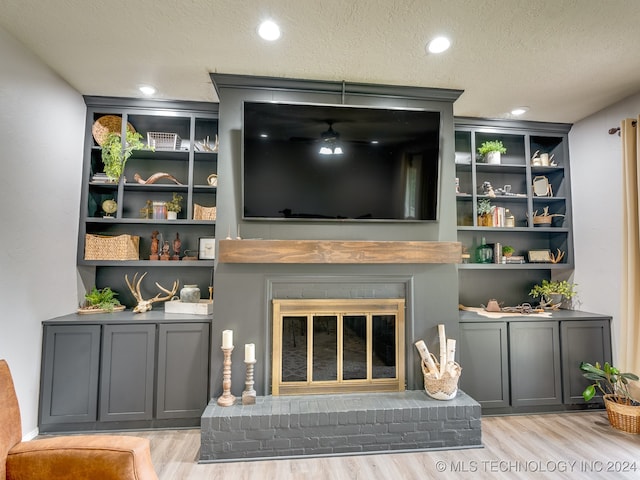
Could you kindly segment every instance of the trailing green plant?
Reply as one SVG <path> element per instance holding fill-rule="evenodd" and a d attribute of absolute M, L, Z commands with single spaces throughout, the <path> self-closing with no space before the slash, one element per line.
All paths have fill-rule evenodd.
<path fill-rule="evenodd" d="M 565 299 L 570 299 L 577 294 L 576 288 L 577 284 L 572 283 L 565 280 L 559 281 L 551 281 L 543 279 L 541 283 L 534 286 L 529 293 L 529 295 L 535 298 L 540 297 L 547 300 L 549 299 L 551 295 L 557 294 L 562 295 Z"/>
<path fill-rule="evenodd" d="M 102 146 L 102 161 L 104 165 L 104 172 L 111 181 L 118 181 L 124 170 L 125 165 L 127 161 L 132 154 L 134 150 L 148 149 L 149 147 L 142 142 L 143 137 L 140 133 L 127 130 L 124 149 L 121 140 L 120 133 L 110 132 Z"/>
<path fill-rule="evenodd" d="M 596 394 L 599 389 L 603 395 L 614 395 L 613 401 L 629 405 L 639 405 L 639 401 L 632 396 L 629 391 L 629 381 L 638 381 L 639 377 L 635 374 L 631 373 L 622 373 L 616 368 L 607 362 L 601 367 L 597 361 L 595 365 L 585 362 L 581 362 L 580 367 L 584 377 L 594 382 L 585 388 L 582 394 L 585 401 L 590 401 Z"/>
<path fill-rule="evenodd" d="M 489 199 L 479 199 L 477 205 L 477 214 L 479 215 L 483 215 L 490 214 L 491 212 L 491 204 Z"/>
<path fill-rule="evenodd" d="M 118 299 L 114 297 L 118 294 L 114 292 L 108 287 L 105 287 L 101 289 L 98 289 L 94 286 L 92 290 L 85 294 L 85 306 L 88 308 L 102 309 L 108 311 L 112 311 L 116 307 L 121 305 Z"/>
<path fill-rule="evenodd" d="M 487 141 L 482 143 L 480 147 L 478 147 L 478 153 L 483 156 L 491 152 L 498 152 L 505 155 L 507 151 L 502 142 L 498 140 L 493 141 Z"/>

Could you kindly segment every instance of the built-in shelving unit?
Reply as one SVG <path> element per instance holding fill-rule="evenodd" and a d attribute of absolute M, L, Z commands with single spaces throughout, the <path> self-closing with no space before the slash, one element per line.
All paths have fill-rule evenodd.
<path fill-rule="evenodd" d="M 456 175 L 458 187 L 456 202 L 458 240 L 469 257 L 459 267 L 461 303 L 472 305 L 485 304 L 489 297 L 505 300 L 507 304 L 533 300 L 526 295 L 531 284 L 550 276 L 551 272 L 572 269 L 574 264 L 572 230 L 568 135 L 570 124 L 492 120 L 469 118 L 455 118 Z M 514 255 L 524 257 L 524 263 L 506 264 L 494 258 L 494 263 L 477 263 L 475 253 L 484 238 L 487 244 L 511 245 L 515 250 Z M 507 210 L 514 218 L 513 226 L 497 222 L 501 226 L 483 226 L 478 216 L 478 202 L 487 199 L 493 208 Z M 508 151 L 502 155 L 500 164 L 486 164 L 477 152 L 482 142 L 500 140 Z M 564 256 L 560 262 L 530 262 L 528 252 L 545 249 L 557 256 L 560 251 Z M 533 188 L 534 178 L 545 177 L 550 187 L 551 196 L 538 196 Z M 546 207 L 553 216 L 550 226 L 534 226 L 533 218 L 535 214 L 541 214 Z M 532 159 L 546 153 L 551 160 L 545 166 Z M 482 185 L 486 182 L 490 183 L 496 196 L 489 196 Z"/>
<path fill-rule="evenodd" d="M 83 179 L 77 265 L 95 268 L 95 283 L 98 288 L 108 286 L 119 293 L 119 300 L 130 308 L 135 303 L 127 291 L 124 274 L 131 276 L 137 271 L 148 271 L 149 291 L 156 295 L 154 282 L 174 282 L 197 284 L 206 295 L 213 278 L 214 258 L 199 259 L 199 242 L 202 237 L 215 238 L 215 220 L 194 220 L 195 205 L 214 208 L 217 203 L 217 184 L 211 185 L 208 178 L 217 172 L 217 152 L 202 149 L 203 142 L 213 147 L 218 130 L 218 105 L 209 103 L 141 100 L 104 97 L 85 97 L 87 109 Z M 149 131 L 178 135 L 180 143 L 171 147 L 134 151 L 126 164 L 123 175 L 117 183 L 95 182 L 94 175 L 103 172 L 102 149 L 92 134 L 94 122 L 107 115 L 121 118 L 121 135 L 125 133 L 125 126 L 129 125 L 141 134 L 146 144 Z M 139 260 L 91 260 L 85 258 L 85 244 L 86 234 L 113 236 L 127 234 L 139 237 Z M 174 192 L 183 197 L 182 208 L 176 220 L 151 218 L 141 212 L 149 202 L 171 201 Z M 153 233 L 158 231 L 159 249 L 168 241 L 172 258 L 174 242 L 179 235 L 180 243 L 180 260 L 150 260 Z M 167 173 L 177 180 L 166 178 L 150 184 L 141 184 L 135 178 L 147 179 L 156 173 Z M 110 215 L 103 211 L 104 200 L 115 200 L 118 209 Z"/>

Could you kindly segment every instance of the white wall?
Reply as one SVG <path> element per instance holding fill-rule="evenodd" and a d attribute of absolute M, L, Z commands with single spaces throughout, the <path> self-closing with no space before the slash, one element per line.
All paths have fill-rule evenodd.
<path fill-rule="evenodd" d="M 41 351 L 42 320 L 73 312 L 78 304 L 77 287 L 76 254 L 85 108 L 82 97 L 4 30 L 0 28 L 0 161 L 0 229 L 2 240 L 0 256 L 0 358 L 7 359 L 13 375 L 21 409 L 23 432 L 26 438 L 36 433 Z"/>
<path fill-rule="evenodd" d="M 597 313 L 613 315 L 613 361 L 617 362 L 619 339 L 620 292 L 621 286 L 622 259 L 620 254 L 622 246 L 622 175 L 621 140 L 619 136 L 607 133 L 610 128 L 619 127 L 623 118 L 636 118 L 640 112 L 640 94 L 636 94 L 574 124 L 569 136 L 570 143 L 575 253 L 575 264 L 574 280 L 578 285 L 580 310 Z"/>

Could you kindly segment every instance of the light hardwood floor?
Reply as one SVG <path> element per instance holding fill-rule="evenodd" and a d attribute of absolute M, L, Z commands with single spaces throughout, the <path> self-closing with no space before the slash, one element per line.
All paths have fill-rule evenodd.
<path fill-rule="evenodd" d="M 200 433 L 198 429 L 128 432 L 151 440 L 152 459 L 160 480 L 180 479 L 203 480 L 287 480 L 291 479 L 346 480 L 379 480 L 485 478 L 529 479 L 640 478 L 640 435 L 626 434 L 610 427 L 604 411 L 519 416 L 483 417 L 482 424 L 484 448 L 407 453 L 390 453 L 370 455 L 253 461 L 209 464 L 198 464 Z"/>

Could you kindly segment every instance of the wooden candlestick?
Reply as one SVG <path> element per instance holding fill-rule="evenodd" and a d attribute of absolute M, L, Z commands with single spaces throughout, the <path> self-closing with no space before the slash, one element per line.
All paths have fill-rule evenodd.
<path fill-rule="evenodd" d="M 254 405 L 256 402 L 256 392 L 253 388 L 254 382 L 254 365 L 256 362 L 255 360 L 251 361 L 245 361 L 246 367 L 246 374 L 245 389 L 242 394 L 242 405 Z"/>
<path fill-rule="evenodd" d="M 223 373 L 223 394 L 219 397 L 217 401 L 218 405 L 223 406 L 230 406 L 234 404 L 237 398 L 230 393 L 231 385 L 231 354 L 233 350 L 233 346 L 226 348 L 222 346 L 222 350 L 224 354 Z"/>

